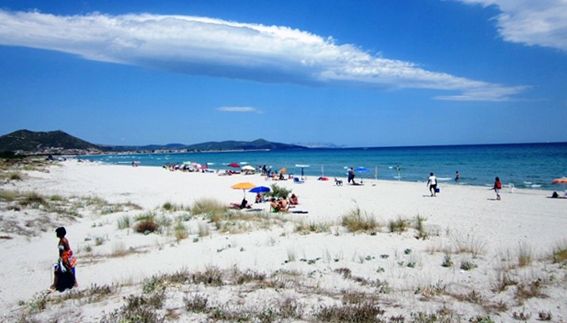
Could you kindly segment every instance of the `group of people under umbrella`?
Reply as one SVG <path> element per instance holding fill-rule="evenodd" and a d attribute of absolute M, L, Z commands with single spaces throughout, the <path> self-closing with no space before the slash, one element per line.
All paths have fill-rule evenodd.
<path fill-rule="evenodd" d="M 243 198 L 240 204 L 235 203 L 231 203 L 231 208 L 240 209 L 244 209 L 251 208 L 251 204 L 246 200 L 246 190 L 251 193 L 256 193 L 255 203 L 262 203 L 268 201 L 264 198 L 264 194 L 268 193 L 272 190 L 268 187 L 264 186 L 256 186 L 255 184 L 248 182 L 240 182 L 231 186 L 231 188 L 240 190 L 241 188 L 243 191 Z M 272 212 L 287 212 L 291 206 L 292 208 L 299 203 L 297 195 L 293 194 L 288 198 L 280 196 L 277 200 L 276 197 L 271 197 L 269 200 L 270 204 L 270 208 Z"/>

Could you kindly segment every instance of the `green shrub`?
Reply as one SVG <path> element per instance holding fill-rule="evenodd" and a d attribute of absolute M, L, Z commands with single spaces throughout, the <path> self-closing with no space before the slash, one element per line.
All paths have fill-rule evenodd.
<path fill-rule="evenodd" d="M 280 197 L 286 199 L 287 199 L 289 195 L 292 191 L 285 188 L 277 185 L 278 184 L 272 184 L 271 187 L 271 191 L 266 193 L 265 195 L 269 197 L 280 198 Z"/>
<path fill-rule="evenodd" d="M 175 231 L 175 236 L 177 241 L 183 240 L 187 238 L 188 236 L 188 231 L 186 227 L 182 222 L 178 222 L 175 227 L 174 229 Z"/>
<path fill-rule="evenodd" d="M 227 207 L 221 202 L 217 200 L 213 199 L 208 199 L 204 198 L 206 199 L 201 199 L 194 202 L 190 209 L 193 215 L 205 215 L 213 220 L 219 217 L 222 217 L 227 210 Z"/>

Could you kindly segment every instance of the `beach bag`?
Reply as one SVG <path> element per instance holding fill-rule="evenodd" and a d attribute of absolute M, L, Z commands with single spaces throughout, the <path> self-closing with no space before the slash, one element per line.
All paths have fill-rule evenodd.
<path fill-rule="evenodd" d="M 438 193 L 440 192 L 440 188 L 435 188 L 435 192 Z"/>

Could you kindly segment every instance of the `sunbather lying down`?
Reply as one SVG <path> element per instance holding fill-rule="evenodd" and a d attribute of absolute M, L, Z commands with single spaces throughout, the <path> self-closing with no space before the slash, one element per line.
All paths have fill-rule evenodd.
<path fill-rule="evenodd" d="M 247 208 L 247 209 L 251 208 L 251 205 L 249 205 L 247 200 L 244 197 L 242 201 L 240 204 L 234 203 L 230 203 L 230 208 L 233 209 L 243 209 Z"/>

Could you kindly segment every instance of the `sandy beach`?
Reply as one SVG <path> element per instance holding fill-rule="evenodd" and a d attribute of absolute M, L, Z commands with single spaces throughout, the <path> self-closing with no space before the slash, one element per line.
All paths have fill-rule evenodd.
<path fill-rule="evenodd" d="M 119 166 L 69 160 L 48 168 L 48 172 L 28 171 L 24 180 L 6 182 L 0 186 L 4 192 L 37 192 L 48 201 L 42 206 L 15 206 L 17 197 L 0 201 L 3 226 L 1 234 L 0 310 L 4 321 L 28 320 L 78 322 L 111 321 L 125 314 L 126 295 L 161 296 L 162 304 L 151 308 L 156 318 L 174 321 L 236 320 L 240 315 L 250 321 L 339 321 L 369 313 L 376 321 L 421 322 L 434 316 L 440 321 L 463 321 L 489 319 L 495 322 L 549 320 L 559 322 L 567 321 L 567 267 L 566 263 L 567 199 L 549 199 L 550 191 L 503 188 L 501 201 L 496 201 L 494 192 L 487 187 L 441 184 L 441 193 L 431 198 L 424 182 L 365 180 L 362 186 L 336 186 L 334 182 L 308 178 L 302 185 L 288 181 L 270 181 L 259 175 L 219 176 L 213 173 L 172 172 L 162 168 Z M 203 214 L 195 214 L 195 202 L 213 198 L 225 205 L 241 202 L 243 192 L 229 186 L 244 181 L 266 186 L 274 184 L 290 189 L 298 196 L 300 204 L 294 209 L 308 213 L 270 214 L 268 203 L 254 204 L 253 210 L 218 223 Z M 53 231 L 59 225 L 66 226 L 70 243 L 78 258 L 77 277 L 80 287 L 63 293 L 46 293 L 51 281 L 51 267 L 57 258 L 57 240 Z M 149 212 L 162 222 L 162 231 L 144 234 L 135 232 L 136 218 Z M 360 219 L 375 219 L 375 228 L 354 232 L 344 223 L 343 216 L 357 213 Z M 176 224 L 186 229 L 186 236 L 176 236 Z M 74 203 L 74 210 L 61 211 L 65 203 Z M 254 194 L 246 192 L 248 201 L 254 201 Z M 126 217 L 131 224 L 119 228 Z M 199 275 L 210 277 L 199 281 Z M 184 276 L 181 282 L 173 277 Z"/>

